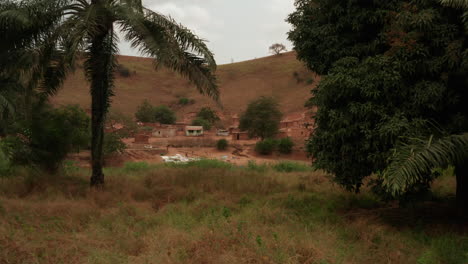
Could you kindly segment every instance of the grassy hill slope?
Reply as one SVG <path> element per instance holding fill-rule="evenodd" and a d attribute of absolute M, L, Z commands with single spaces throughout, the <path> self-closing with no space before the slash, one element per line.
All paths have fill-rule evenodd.
<path fill-rule="evenodd" d="M 278 56 L 273 56 L 242 62 L 218 66 L 217 73 L 221 94 L 222 109 L 210 98 L 200 95 L 193 85 L 177 74 L 163 68 L 155 70 L 152 59 L 136 57 L 120 56 L 118 62 L 129 69 L 132 75 L 126 78 L 122 77 L 117 74 L 115 94 L 113 98 L 113 108 L 129 115 L 133 115 L 137 107 L 145 98 L 155 105 L 164 104 L 174 107 L 180 116 L 186 113 L 195 111 L 204 106 L 210 106 L 221 110 L 226 113 L 238 113 L 244 110 L 249 101 L 263 95 L 276 97 L 280 101 L 283 112 L 288 113 L 304 110 L 303 106 L 310 93 L 312 87 L 311 80 L 314 75 L 306 70 L 304 66 L 295 57 L 295 53 L 291 52 Z M 79 104 L 86 109 L 90 109 L 89 85 L 85 79 L 81 67 L 67 79 L 62 90 L 51 100 L 57 104 Z M 195 104 L 183 107 L 177 106 L 178 99 L 183 97 L 195 100 Z M 298 77 L 304 80 L 298 83 Z"/>

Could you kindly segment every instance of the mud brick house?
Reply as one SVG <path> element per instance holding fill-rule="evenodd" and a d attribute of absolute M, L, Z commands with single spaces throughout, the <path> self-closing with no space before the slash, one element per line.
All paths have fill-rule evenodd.
<path fill-rule="evenodd" d="M 162 126 L 153 128 L 152 135 L 154 137 L 160 138 L 164 138 L 175 137 L 177 134 L 177 129 L 175 126 L 165 125 L 160 125 Z"/>
<path fill-rule="evenodd" d="M 289 115 L 284 119 L 280 122 L 280 131 L 277 137 L 282 138 L 288 137 L 301 140 L 306 139 L 309 137 L 312 131 L 314 123 L 313 119 L 311 117 L 311 112 L 302 112 L 300 113 L 294 113 Z"/>

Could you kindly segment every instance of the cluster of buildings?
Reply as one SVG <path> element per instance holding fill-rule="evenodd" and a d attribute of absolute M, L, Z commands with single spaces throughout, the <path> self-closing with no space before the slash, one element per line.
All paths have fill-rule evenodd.
<path fill-rule="evenodd" d="M 204 131 L 203 126 L 194 126 L 190 125 L 192 117 L 189 112 L 184 118 L 184 121 L 169 125 L 154 123 L 138 123 L 140 132 L 135 137 L 135 143 L 148 143 L 150 138 L 169 138 L 181 136 L 189 137 L 212 136 L 230 136 L 232 141 L 247 140 L 251 139 L 247 132 L 241 131 L 239 128 L 239 117 L 236 113 L 229 117 L 223 117 L 223 121 L 228 124 L 230 124 L 227 129 L 219 129 L 215 132 L 211 131 Z M 289 137 L 295 140 L 304 140 L 310 137 L 314 123 L 309 112 L 301 112 L 287 115 L 280 123 L 280 131 L 276 138 L 284 138 Z"/>

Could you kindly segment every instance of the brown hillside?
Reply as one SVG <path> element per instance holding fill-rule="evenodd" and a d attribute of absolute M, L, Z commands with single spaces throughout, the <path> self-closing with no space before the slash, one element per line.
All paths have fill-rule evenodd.
<path fill-rule="evenodd" d="M 244 110 L 249 101 L 263 95 L 277 97 L 285 114 L 304 110 L 304 103 L 310 95 L 310 91 L 315 84 L 310 84 L 310 79 L 315 78 L 313 74 L 307 71 L 295 57 L 295 53 L 290 52 L 279 56 L 273 56 L 242 62 L 219 66 L 216 73 L 219 81 L 221 96 L 221 102 L 224 108 L 222 111 L 226 113 L 239 113 Z M 112 105 L 114 109 L 133 116 L 137 107 L 145 98 L 155 105 L 165 104 L 175 108 L 180 118 L 183 114 L 198 110 L 203 106 L 209 106 L 221 110 L 213 100 L 205 96 L 200 95 L 193 85 L 189 84 L 187 80 L 166 69 L 154 69 L 152 59 L 136 57 L 120 56 L 119 63 L 130 69 L 132 76 L 125 78 L 117 74 L 115 94 Z M 85 80 L 82 69 L 78 69 L 65 83 L 64 87 L 52 101 L 57 104 L 79 104 L 86 109 L 90 109 L 89 85 Z M 195 104 L 183 107 L 177 106 L 178 98 L 182 97 L 195 99 Z M 296 76 L 304 80 L 299 83 Z"/>

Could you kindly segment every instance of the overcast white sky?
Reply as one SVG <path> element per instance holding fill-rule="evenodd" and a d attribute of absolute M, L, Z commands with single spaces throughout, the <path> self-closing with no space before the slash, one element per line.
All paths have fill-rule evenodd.
<path fill-rule="evenodd" d="M 290 26 L 285 20 L 290 13 L 294 11 L 294 0 L 143 0 L 144 5 L 154 11 L 170 16 L 190 29 L 200 37 L 209 41 L 207 44 L 214 53 L 218 64 L 230 63 L 232 59 L 236 62 L 252 59 L 269 55 L 268 47 L 272 44 L 277 42 L 285 44 L 291 51 L 291 43 L 286 39 Z M 131 49 L 127 43 L 120 43 L 120 53 L 124 55 L 141 56 L 138 52 Z"/>

